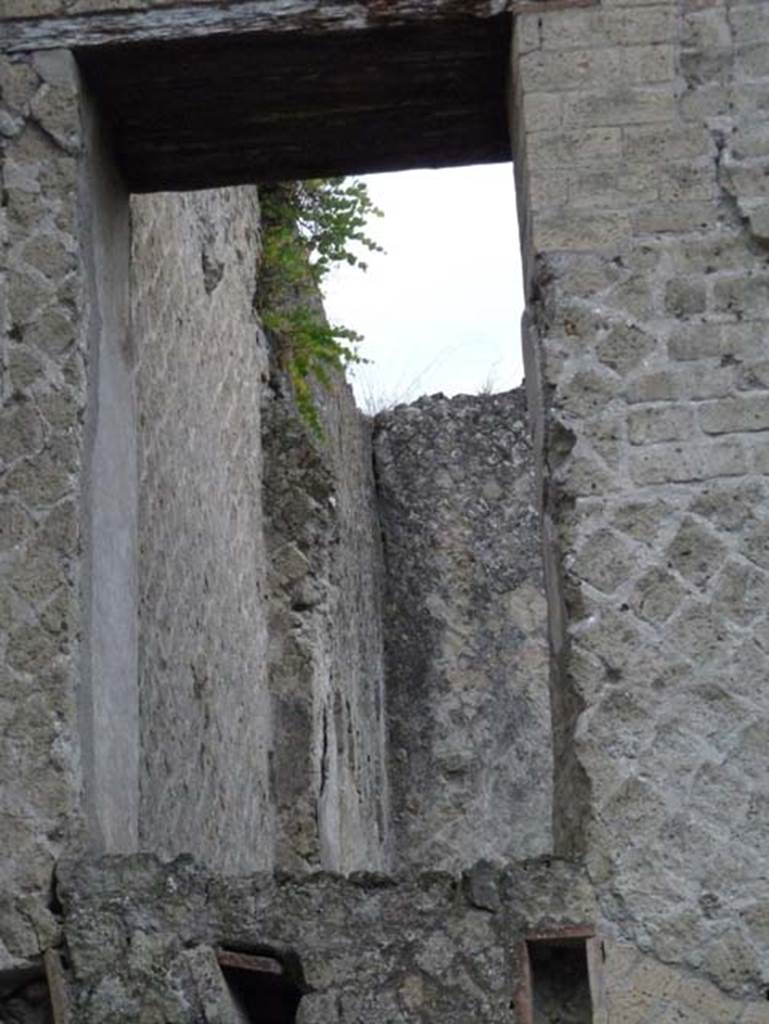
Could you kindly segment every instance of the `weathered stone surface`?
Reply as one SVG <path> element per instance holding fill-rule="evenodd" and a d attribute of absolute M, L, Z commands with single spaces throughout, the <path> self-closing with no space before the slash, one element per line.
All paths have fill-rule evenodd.
<path fill-rule="evenodd" d="M 766 329 L 766 255 L 760 232 L 767 156 L 754 127 L 763 120 L 769 77 L 762 6 L 727 3 L 645 5 L 638 0 L 608 0 L 590 11 L 553 12 L 517 19 L 514 52 L 519 200 L 530 293 L 528 371 L 542 467 L 545 525 L 557 553 L 548 577 L 556 682 L 567 715 L 554 714 L 555 733 L 565 741 L 556 788 L 555 829 L 559 849 L 584 850 L 604 913 L 620 933 L 661 957 L 703 971 L 731 994 L 763 992 L 769 973 L 766 951 L 736 909 L 739 902 L 756 905 L 766 864 L 765 764 L 751 759 L 747 739 L 766 730 L 765 566 L 761 555 L 766 499 L 766 406 L 761 393 Z M 636 976 L 616 1011 L 620 1020 L 734 1019 L 736 1003 L 686 1001 L 672 982 L 661 1004 Z M 580 166 L 553 142 L 576 130 L 587 138 Z M 615 47 L 620 47 L 629 74 L 625 87 L 613 85 Z M 663 77 L 671 52 L 682 81 Z M 557 79 L 559 59 L 573 69 L 572 80 Z M 621 129 L 621 151 L 610 132 Z M 598 175 L 609 187 L 594 189 Z"/>
<path fill-rule="evenodd" d="M 550 850 L 552 748 L 539 531 L 534 503 L 533 464 L 522 391 L 498 395 L 425 398 L 376 417 L 375 460 L 387 569 L 385 632 L 390 773 L 393 787 L 393 826 L 397 863 L 453 868 L 482 857 L 494 860 L 539 854 Z"/>
<path fill-rule="evenodd" d="M 139 670 L 141 709 L 141 846 L 169 856 L 188 851 L 225 871 L 267 868 L 273 863 L 274 831 L 268 763 L 274 741 L 267 679 L 266 556 L 261 507 L 262 472 L 260 402 L 267 366 L 266 348 L 252 305 L 256 279 L 259 206 L 254 187 L 182 197 L 160 196 L 132 200 L 132 323 L 136 350 L 139 433 Z M 221 269 L 214 287 L 205 270 L 215 264 Z"/>
<path fill-rule="evenodd" d="M 81 784 L 76 699 L 82 619 L 79 605 L 81 521 L 73 512 L 82 495 L 83 412 L 87 400 L 81 367 L 85 352 L 82 242 L 76 225 L 77 163 L 59 137 L 41 131 L 45 108 L 56 106 L 70 130 L 79 132 L 78 105 L 72 79 L 46 84 L 29 60 L 10 60 L 0 55 L 0 115 L 5 126 L 0 151 L 0 175 L 4 198 L 0 219 L 0 403 L 2 407 L 0 454 L 0 576 L 0 846 L 0 972 L 20 967 L 57 937 L 57 925 L 48 906 L 51 871 L 64 846 L 80 837 L 82 826 L 79 798 Z M 48 318 L 50 346 L 42 343 L 38 325 Z M 57 329 L 65 320 L 77 326 L 67 334 Z"/>
<path fill-rule="evenodd" d="M 210 948 L 261 949 L 283 961 L 287 972 L 307 995 L 301 1004 L 299 1020 L 394 1022 L 424 1021 L 463 1024 L 469 1020 L 498 1022 L 509 1019 L 511 997 L 521 966 L 510 954 L 525 933 L 547 925 L 554 928 L 589 924 L 595 909 L 590 890 L 580 870 L 559 861 L 532 861 L 487 872 L 498 896 L 498 906 L 480 908 L 464 895 L 466 888 L 456 876 L 436 872 L 395 878 L 363 874 L 347 879 L 327 874 L 275 880 L 265 875 L 227 879 L 210 875 L 186 859 L 163 865 L 147 856 L 105 859 L 66 866 L 59 873 L 59 891 L 65 910 L 75 1019 L 84 1024 L 120 1020 L 126 1024 L 157 1019 L 185 1022 L 203 1019 L 201 1004 L 212 990 L 210 970 L 197 974 L 192 965 L 210 960 Z"/>
<path fill-rule="evenodd" d="M 389 860 L 389 799 L 386 767 L 382 619 L 383 567 L 371 459 L 370 427 L 356 408 L 350 388 L 340 380 L 331 391 L 315 390 L 323 436 L 317 437 L 298 417 L 285 378 L 274 365 L 271 383 L 263 392 L 265 474 L 263 500 L 269 561 L 269 677 L 274 723 L 272 770 L 276 819 L 276 864 L 285 871 L 322 867 L 336 871 L 383 870 Z"/>
<path fill-rule="evenodd" d="M 317 439 L 299 419 L 286 381 L 270 361 L 255 309 L 259 211 L 254 188 L 181 197 L 165 196 L 134 200 L 133 313 L 138 359 L 140 490 L 140 682 L 142 713 L 141 845 L 168 855 L 189 851 L 222 870 L 384 867 L 387 843 L 387 790 L 384 754 L 380 592 L 381 572 L 368 431 L 345 385 L 318 397 L 325 434 Z"/>
<path fill-rule="evenodd" d="M 60 868 L 58 890 L 63 902 L 71 964 L 68 980 L 73 1013 L 81 1024 L 100 1024 L 119 1019 L 127 1024 L 158 1020 L 188 1024 L 200 1020 L 230 1024 L 241 1022 L 213 956 L 216 948 L 259 949 L 282 962 L 287 976 L 304 992 L 296 1020 L 309 1024 L 332 1021 L 461 1023 L 510 1021 L 524 979 L 523 936 L 590 932 L 597 909 L 589 882 L 579 868 L 553 858 L 512 863 L 496 868 L 480 863 L 459 877 L 436 872 L 395 877 L 361 874 L 349 879 L 327 874 L 275 880 L 266 875 L 232 878 L 213 876 L 185 858 L 166 865 L 148 856 L 67 863 Z M 592 982 L 593 1019 L 631 1024 L 689 1020 L 704 1024 L 766 1023 L 763 1002 L 744 1002 L 725 995 L 707 979 L 657 961 L 629 943 L 605 935 L 597 942 Z"/>

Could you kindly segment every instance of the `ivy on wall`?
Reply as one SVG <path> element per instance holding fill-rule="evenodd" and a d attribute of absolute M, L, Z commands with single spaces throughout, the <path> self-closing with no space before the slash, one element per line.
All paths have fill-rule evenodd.
<path fill-rule="evenodd" d="M 335 372 L 343 372 L 347 366 L 364 361 L 357 352 L 362 337 L 348 327 L 328 323 L 321 302 L 323 281 L 335 266 L 344 264 L 366 270 L 366 264 L 359 254 L 382 250 L 367 234 L 365 229 L 369 217 L 382 215 L 370 199 L 366 184 L 356 179 L 332 178 L 260 186 L 263 235 L 263 248 L 259 279 L 260 307 L 263 322 L 282 369 L 290 376 L 300 414 L 316 433 L 320 433 L 320 422 L 313 397 L 312 382 L 328 387 Z"/>

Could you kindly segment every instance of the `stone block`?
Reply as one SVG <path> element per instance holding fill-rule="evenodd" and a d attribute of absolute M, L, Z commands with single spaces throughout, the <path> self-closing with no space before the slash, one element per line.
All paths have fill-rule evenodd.
<path fill-rule="evenodd" d="M 642 203 L 646 203 L 658 197 L 658 185 L 653 175 L 649 175 L 644 169 L 638 170 L 625 168 L 617 170 L 600 170 L 575 168 L 569 179 L 569 204 L 574 207 L 597 207 L 602 210 L 633 208 Z"/>
<path fill-rule="evenodd" d="M 606 495 L 618 490 L 618 484 L 616 474 L 610 473 L 602 461 L 588 449 L 585 444 L 566 464 L 562 482 L 565 489 L 579 496 L 590 497 L 597 497 L 601 495 Z"/>
<path fill-rule="evenodd" d="M 573 90 L 585 87 L 596 90 L 603 86 L 607 89 L 615 89 L 620 86 L 646 84 L 670 81 L 674 76 L 673 46 L 659 43 L 655 45 L 556 50 L 539 50 L 520 56 L 518 70 L 525 88 L 550 92 Z"/>
<path fill-rule="evenodd" d="M 693 585 L 701 589 L 705 588 L 710 580 L 718 571 L 726 556 L 726 546 L 714 531 L 691 518 L 686 518 L 665 553 L 665 557 L 668 567 L 675 569 L 681 576 Z"/>
<path fill-rule="evenodd" d="M 60 556 L 48 549 L 35 548 L 24 557 L 19 558 L 7 576 L 9 584 L 20 596 L 33 605 L 39 605 L 54 595 L 57 590 L 66 584 L 66 577 Z"/>
<path fill-rule="evenodd" d="M 738 161 L 747 158 L 769 156 L 769 127 L 765 123 L 755 125 L 748 125 L 741 129 L 738 135 L 734 136 L 730 139 L 729 149 L 734 159 Z"/>
<path fill-rule="evenodd" d="M 740 550 L 746 557 L 763 568 L 769 570 L 769 522 L 763 520 L 751 525 L 746 532 L 740 543 Z"/>
<path fill-rule="evenodd" d="M 718 526 L 721 530 L 738 533 L 755 521 L 757 513 L 766 505 L 765 485 L 757 481 L 742 482 L 738 483 L 727 481 L 721 484 L 717 483 L 709 484 L 700 490 L 689 504 L 691 511 Z"/>
<path fill-rule="evenodd" d="M 566 128 L 640 124 L 673 121 L 675 112 L 673 91 L 662 87 L 655 89 L 624 86 L 605 92 L 576 92 L 565 95 L 563 102 L 563 122 Z M 677 194 L 671 198 L 682 198 L 680 188 Z"/>
<path fill-rule="evenodd" d="M 527 140 L 527 162 L 531 173 L 538 176 L 542 167 L 564 167 L 569 168 L 576 164 L 610 164 L 622 156 L 621 129 L 613 127 L 573 132 L 538 132 L 530 134 Z"/>
<path fill-rule="evenodd" d="M 43 84 L 37 91 L 30 104 L 31 115 L 40 126 L 61 148 L 67 155 L 76 156 L 80 151 L 81 129 L 78 107 L 73 89 Z"/>
<path fill-rule="evenodd" d="M 633 214 L 633 229 L 635 235 L 668 235 L 710 230 L 718 227 L 719 220 L 717 207 L 701 202 L 667 202 L 641 207 Z"/>
<path fill-rule="evenodd" d="M 62 355 L 72 344 L 75 339 L 75 326 L 70 312 L 60 307 L 49 307 L 31 323 L 25 326 L 22 332 L 22 336 L 24 343 L 46 355 L 55 358 Z"/>
<path fill-rule="evenodd" d="M 696 51 L 700 54 L 708 52 L 731 52 L 732 38 L 729 19 L 726 9 L 720 5 L 711 5 L 686 11 L 682 20 L 681 42 L 683 47 Z"/>
<path fill-rule="evenodd" d="M 563 209 L 557 212 L 537 213 L 533 216 L 532 243 L 535 251 L 561 250 L 584 251 L 593 249 L 618 248 L 629 235 L 631 228 L 630 218 L 625 214 L 620 213 L 597 211 L 584 212 L 576 210 Z"/>
<path fill-rule="evenodd" d="M 759 614 L 763 613 L 769 603 L 769 577 L 763 572 L 748 563 L 743 563 L 732 560 L 726 564 L 719 578 L 714 595 L 714 609 L 732 622 L 744 627 L 751 625 Z"/>
<path fill-rule="evenodd" d="M 710 66 L 702 67 L 702 58 L 696 53 L 689 63 L 682 54 L 683 69 L 692 86 L 680 97 L 678 113 L 683 124 L 699 125 L 716 122 L 720 119 L 728 116 L 732 104 L 730 91 L 724 83 L 722 74 L 714 75 Z M 707 84 L 699 84 L 701 77 Z"/>
<path fill-rule="evenodd" d="M 705 281 L 717 272 L 743 269 L 745 260 L 744 238 L 734 233 L 715 232 L 710 236 L 697 235 L 681 239 L 669 247 L 671 266 L 675 273 L 687 276 L 702 275 Z"/>
<path fill-rule="evenodd" d="M 735 389 L 734 372 L 731 366 L 717 368 L 707 365 L 694 367 L 687 372 L 679 369 L 662 370 L 647 374 L 630 381 L 626 388 L 627 401 L 631 404 L 646 402 L 666 402 L 687 399 L 695 400 L 727 396 Z"/>
<path fill-rule="evenodd" d="M 17 402 L 9 405 L 0 416 L 0 461 L 10 463 L 24 456 L 32 456 L 41 449 L 43 438 L 42 422 L 36 408 L 29 402 Z"/>
<path fill-rule="evenodd" d="M 710 154 L 713 148 L 712 136 L 701 125 L 681 126 L 673 127 L 669 125 L 648 124 L 639 126 L 627 125 L 622 128 L 622 153 L 629 160 L 647 165 L 649 175 L 655 175 L 657 169 L 651 161 L 664 163 L 686 159 L 695 159 Z"/>
<path fill-rule="evenodd" d="M 611 521 L 614 526 L 635 540 L 651 545 L 655 540 L 664 524 L 673 514 L 673 508 L 665 502 L 659 499 L 649 501 L 629 499 L 612 512 Z"/>
<path fill-rule="evenodd" d="M 717 187 L 712 162 L 704 166 L 697 166 L 687 162 L 667 165 L 659 169 L 658 175 L 660 200 L 664 202 L 691 202 L 711 199 L 715 196 Z"/>
<path fill-rule="evenodd" d="M 548 210 L 554 208 L 559 208 L 563 207 L 564 197 L 568 195 L 570 173 L 561 169 L 549 168 L 531 182 L 528 189 L 529 207 L 531 211 Z"/>
<path fill-rule="evenodd" d="M 769 430 L 769 403 L 763 394 L 756 395 L 732 397 L 713 402 L 703 402 L 698 409 L 698 417 L 701 428 L 708 434 L 718 434 Z"/>
<path fill-rule="evenodd" d="M 560 51 L 587 46 L 601 48 L 611 45 L 623 46 L 630 41 L 634 44 L 668 43 L 673 36 L 675 22 L 671 10 L 661 5 L 645 9 L 639 6 L 632 10 L 613 10 L 609 8 L 565 10 L 544 19 L 542 34 L 542 44 L 545 48 Z"/>
<path fill-rule="evenodd" d="M 302 997 L 297 1014 L 297 1024 L 332 1024 L 339 1020 L 340 1000 L 334 992 L 319 992 L 308 994 Z"/>
<path fill-rule="evenodd" d="M 762 3 L 748 3 L 738 3 L 729 10 L 729 19 L 737 44 L 755 44 L 763 40 L 769 43 L 769 12 Z M 769 60 L 765 72 L 769 75 Z"/>
<path fill-rule="evenodd" d="M 748 275 L 730 278 L 724 278 L 715 282 L 713 292 L 714 309 L 718 312 L 729 313 L 749 319 L 764 319 L 769 305 L 769 276 L 762 274 Z"/>
<path fill-rule="evenodd" d="M 753 469 L 757 473 L 766 475 L 769 474 L 769 447 L 764 443 L 760 443 L 753 446 L 748 445 L 748 450 L 751 455 Z M 760 441 L 763 442 L 763 437 Z"/>
<path fill-rule="evenodd" d="M 0 18 L 29 17 L 39 17 L 62 13 L 63 7 L 62 0 L 3 0 L 0 4 Z"/>
<path fill-rule="evenodd" d="M 668 352 L 671 358 L 678 361 L 684 361 L 736 355 L 741 349 L 742 338 L 727 337 L 722 326 L 716 323 L 698 323 L 683 326 L 672 333 L 668 342 Z"/>
<path fill-rule="evenodd" d="M 39 85 L 39 79 L 34 69 L 29 62 L 22 60 L 14 61 L 4 56 L 0 56 L 0 101 L 3 105 L 20 114 L 27 114 L 30 102 Z"/>
<path fill-rule="evenodd" d="M 580 545 L 580 549 L 569 566 L 571 572 L 597 589 L 607 593 L 612 593 L 627 580 L 631 573 L 634 561 L 626 545 L 621 538 L 607 530 L 600 530 Z"/>
<path fill-rule="evenodd" d="M 676 278 L 668 281 L 665 292 L 665 309 L 667 313 L 681 319 L 687 318 L 693 315 L 703 313 L 706 307 L 706 289 L 703 281 L 683 278 Z"/>
<path fill-rule="evenodd" d="M 756 952 L 748 943 L 743 933 L 735 927 L 731 927 L 722 934 L 708 949 L 703 966 L 712 976 L 720 978 L 728 991 L 735 991 L 735 996 L 740 988 L 749 982 L 757 973 Z"/>
<path fill-rule="evenodd" d="M 532 91 L 527 90 L 523 97 L 519 115 L 526 133 L 535 133 L 539 131 L 553 131 L 561 123 L 563 102 L 560 94 Z"/>
<path fill-rule="evenodd" d="M 742 475 L 748 471 L 748 460 L 744 447 L 736 442 L 718 442 L 710 444 L 696 443 L 652 446 L 630 456 L 630 470 L 633 481 L 640 486 L 664 483 L 679 483 Z"/>
<path fill-rule="evenodd" d="M 678 440 L 682 441 L 690 439 L 695 428 L 695 414 L 693 409 L 685 406 L 672 405 L 670 406 L 634 409 L 628 415 L 628 438 L 631 444 L 636 445 Z"/>
<path fill-rule="evenodd" d="M 576 373 L 562 384 L 558 397 L 559 405 L 569 416 L 587 420 L 602 419 L 607 406 L 615 395 L 615 383 L 610 374 L 587 370 Z M 591 426 L 595 428 L 595 421 Z"/>
<path fill-rule="evenodd" d="M 656 568 L 650 570 L 639 579 L 634 589 L 630 603 L 636 614 L 645 621 L 657 624 L 667 621 L 683 601 L 686 591 L 677 578 L 667 571 Z"/>
<path fill-rule="evenodd" d="M 76 268 L 77 264 L 76 256 L 67 249 L 61 238 L 53 235 L 42 234 L 34 237 L 22 248 L 21 259 L 29 266 L 34 268 L 51 280 L 58 280 Z"/>
<path fill-rule="evenodd" d="M 704 1024 L 702 1016 L 694 1010 L 688 1007 L 680 1005 L 675 1001 L 671 1001 L 662 1003 L 655 1012 L 654 1019 L 659 1024 Z"/>
<path fill-rule="evenodd" d="M 744 44 L 736 50 L 734 64 L 737 78 L 752 80 L 767 77 L 767 67 L 766 44 L 758 39 L 749 44 Z"/>
<path fill-rule="evenodd" d="M 26 269 L 21 271 L 17 270 L 7 275 L 7 294 L 8 312 L 13 323 L 23 326 L 36 320 L 51 301 L 54 295 L 53 287 L 47 280 L 34 272 Z"/>
<path fill-rule="evenodd" d="M 754 200 L 761 200 L 763 205 L 769 198 L 769 177 L 765 161 L 761 160 L 754 163 L 732 161 L 724 173 L 724 178 L 728 183 L 729 188 L 738 198 L 741 203 L 746 204 Z"/>
<path fill-rule="evenodd" d="M 769 201 L 762 199 L 757 200 L 741 200 L 742 210 L 748 218 L 750 231 L 754 238 L 763 244 L 769 243 Z"/>
<path fill-rule="evenodd" d="M 758 1002 L 754 1001 L 743 1004 L 743 1011 L 742 1015 L 739 1019 L 739 1024 L 769 1024 L 769 1005 L 765 1002 Z"/>
<path fill-rule="evenodd" d="M 541 19 L 534 12 L 527 14 L 524 10 L 516 19 L 514 29 L 514 55 L 515 61 L 521 55 L 540 48 L 542 44 Z"/>
<path fill-rule="evenodd" d="M 596 353 L 600 361 L 623 376 L 643 362 L 657 348 L 655 339 L 634 324 L 617 324 L 596 344 Z"/>

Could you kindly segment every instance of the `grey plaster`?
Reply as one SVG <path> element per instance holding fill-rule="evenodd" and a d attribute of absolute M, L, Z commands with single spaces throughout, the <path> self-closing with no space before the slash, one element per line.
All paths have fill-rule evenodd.
<path fill-rule="evenodd" d="M 87 325 L 90 367 L 83 516 L 85 541 L 83 676 L 79 696 L 82 729 L 84 776 L 93 842 L 111 853 L 135 850 L 138 840 L 139 770 L 138 609 L 137 550 L 138 487 L 136 441 L 137 424 L 133 351 L 129 328 L 129 197 L 111 158 L 104 127 L 90 97 L 83 96 L 84 145 L 79 189 L 84 257 L 87 269 Z"/>

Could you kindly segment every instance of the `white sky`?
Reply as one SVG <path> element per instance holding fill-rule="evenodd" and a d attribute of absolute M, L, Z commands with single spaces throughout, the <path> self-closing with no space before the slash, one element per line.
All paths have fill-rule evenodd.
<path fill-rule="evenodd" d="M 512 164 L 438 170 L 424 170 L 366 176 L 371 198 L 385 216 L 371 221 L 369 233 L 387 252 L 367 256 L 368 272 L 343 267 L 326 281 L 326 307 L 329 318 L 365 335 L 360 353 L 372 362 L 351 372 L 359 403 L 368 410 L 371 401 L 380 406 L 413 399 L 425 393 L 476 393 L 490 385 L 497 392 L 515 386 L 521 381 L 520 326 L 523 302 Z"/>

